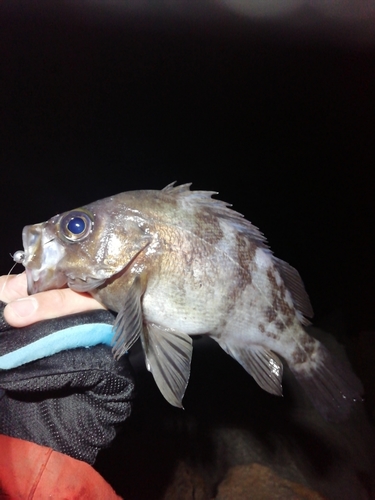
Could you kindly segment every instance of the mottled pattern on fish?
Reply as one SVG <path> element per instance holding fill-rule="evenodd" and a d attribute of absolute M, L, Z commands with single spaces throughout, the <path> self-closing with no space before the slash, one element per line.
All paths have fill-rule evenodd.
<path fill-rule="evenodd" d="M 355 400 L 359 400 L 362 387 L 355 375 L 332 357 L 322 344 L 308 335 L 303 327 L 314 314 L 298 272 L 286 263 L 274 257 L 258 229 L 223 202 L 212 198 L 213 192 L 190 191 L 189 185 L 176 186 L 172 184 L 160 191 L 137 191 L 123 193 L 54 217 L 45 223 L 25 227 L 23 235 L 25 254 L 24 263 L 28 278 L 29 293 L 66 285 L 78 291 L 87 291 L 118 315 L 115 327 L 114 352 L 117 357 L 125 353 L 140 336 L 145 351 L 146 363 L 163 395 L 173 405 L 180 406 L 189 379 L 192 344 L 190 336 L 206 334 L 214 339 L 251 374 L 261 387 L 271 393 L 281 395 L 283 366 L 278 356 L 283 357 L 298 380 L 304 386 L 316 407 L 327 419 L 338 420 L 347 416 Z"/>

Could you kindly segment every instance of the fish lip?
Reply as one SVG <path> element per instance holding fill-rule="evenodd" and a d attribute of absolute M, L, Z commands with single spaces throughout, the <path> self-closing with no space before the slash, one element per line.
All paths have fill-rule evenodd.
<path fill-rule="evenodd" d="M 58 267 L 61 260 L 64 256 L 64 247 L 51 231 L 46 227 L 47 223 L 41 223 L 30 226 L 25 226 L 23 233 L 24 258 L 23 263 L 26 271 L 27 283 L 27 291 L 28 295 L 32 295 L 44 291 L 61 288 L 67 285 L 67 277 Z"/>
<path fill-rule="evenodd" d="M 46 274 L 41 272 L 37 272 L 34 270 L 26 268 L 27 286 L 27 291 L 28 295 L 32 295 L 46 290 L 45 282 L 43 279 L 43 274 Z M 44 286 L 41 284 L 44 283 Z"/>
<path fill-rule="evenodd" d="M 28 269 L 26 269 L 27 287 L 27 291 L 28 295 L 32 295 L 38 292 L 37 281 L 34 281 L 32 274 L 32 271 Z"/>
<path fill-rule="evenodd" d="M 67 279 L 65 275 L 61 272 L 57 272 L 50 273 L 51 269 L 43 270 L 38 272 L 34 270 L 26 268 L 27 287 L 27 291 L 28 295 L 31 295 L 45 291 L 64 288 L 67 286 Z"/>

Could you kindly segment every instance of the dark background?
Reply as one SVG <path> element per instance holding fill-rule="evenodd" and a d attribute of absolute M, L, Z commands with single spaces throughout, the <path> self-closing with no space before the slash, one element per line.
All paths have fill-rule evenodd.
<path fill-rule="evenodd" d="M 374 417 L 373 337 L 361 344 L 361 330 L 375 330 L 374 241 L 375 14 L 366 0 L 332 1 L 332 10 L 314 10 L 304 5 L 283 14 L 254 15 L 250 8 L 244 14 L 228 8 L 232 1 L 131 1 L 53 2 L 8 0 L 0 2 L 0 265 L 0 273 L 7 273 L 13 263 L 9 254 L 21 249 L 21 232 L 24 225 L 43 221 L 55 214 L 125 190 L 160 188 L 173 181 L 193 183 L 193 188 L 215 190 L 263 231 L 276 255 L 296 267 L 302 275 L 316 313 L 315 325 L 333 324 L 335 333 L 350 333 L 349 343 L 360 345 L 368 364 L 359 371 L 365 384 L 367 407 Z M 142 355 L 132 348 L 132 363 L 138 368 L 136 409 L 124 432 L 97 462 L 98 469 L 125 498 L 162 498 L 180 458 L 192 457 L 196 466 L 209 471 L 216 466 L 211 429 L 244 429 L 244 445 L 257 453 L 259 441 L 269 452 L 268 433 L 280 435 L 282 442 L 296 441 L 302 469 L 313 461 L 318 471 L 330 471 L 331 428 L 327 426 L 328 449 L 304 423 L 290 426 L 288 412 L 303 396 L 292 397 L 291 385 L 284 383 L 285 399 L 274 398 L 259 389 L 243 369 L 213 343 L 195 342 L 191 378 L 184 402 L 186 412 L 170 407 L 161 397 L 149 373 L 140 370 Z M 349 426 L 342 440 L 358 451 L 358 468 L 367 457 Z M 238 452 L 230 448 L 228 454 L 218 458 L 219 464 Z M 216 471 L 211 483 L 218 482 L 223 471 Z M 373 448 L 370 434 L 362 439 Z M 342 484 L 334 475 L 332 485 Z M 257 437 L 248 444 L 248 435 Z M 255 0 L 243 4 L 254 6 Z"/>
<path fill-rule="evenodd" d="M 57 213 L 118 192 L 135 189 L 160 188 L 173 181 L 193 183 L 193 188 L 215 190 L 265 233 L 276 255 L 294 265 L 302 275 L 319 320 L 338 310 L 344 314 L 348 330 L 354 332 L 375 327 L 374 254 L 374 196 L 375 50 L 371 12 L 358 18 L 348 12 L 341 18 L 303 8 L 280 17 L 254 17 L 231 11 L 217 2 L 165 3 L 129 2 L 122 9 L 117 2 L 6 2 L 0 4 L 1 83 L 0 152 L 1 197 L 0 201 L 1 273 L 7 273 L 13 263 L 9 254 L 21 248 L 22 226 L 45 220 Z"/>

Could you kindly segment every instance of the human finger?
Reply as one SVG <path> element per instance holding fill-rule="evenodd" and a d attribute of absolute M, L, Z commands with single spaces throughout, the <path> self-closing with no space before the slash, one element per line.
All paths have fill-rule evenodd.
<path fill-rule="evenodd" d="M 4 302 L 8 303 L 20 298 L 28 296 L 27 291 L 27 281 L 25 272 L 17 275 L 8 275 L 0 276 L 0 300 Z"/>
<path fill-rule="evenodd" d="M 18 327 L 23 327 L 44 319 L 52 319 L 57 317 L 75 313 L 97 309 L 105 309 L 102 305 L 89 295 L 84 293 L 78 293 L 66 288 L 67 289 L 52 290 L 25 297 L 22 297 L 9 303 L 4 310 L 4 316 L 6 320 L 11 326 Z"/>

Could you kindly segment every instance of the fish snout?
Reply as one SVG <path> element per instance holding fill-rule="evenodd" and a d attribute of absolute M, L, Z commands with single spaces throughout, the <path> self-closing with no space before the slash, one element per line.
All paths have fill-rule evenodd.
<path fill-rule="evenodd" d="M 41 223 L 39 224 L 25 226 L 22 233 L 22 237 L 24 249 L 21 262 L 26 268 L 31 260 L 33 260 L 41 246 L 42 240 L 43 229 L 45 224 Z M 15 257 L 21 257 L 21 252 L 16 252 Z"/>
<path fill-rule="evenodd" d="M 19 253 L 17 256 L 26 269 L 27 283 L 27 290 L 29 295 L 48 290 L 63 287 L 67 281 L 66 277 L 62 272 L 58 270 L 58 266 L 64 256 L 65 252 L 63 245 L 60 243 L 55 234 L 46 227 L 46 223 L 41 223 L 30 226 L 26 226 L 23 230 L 23 236 L 24 254 Z"/>

